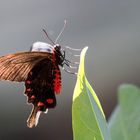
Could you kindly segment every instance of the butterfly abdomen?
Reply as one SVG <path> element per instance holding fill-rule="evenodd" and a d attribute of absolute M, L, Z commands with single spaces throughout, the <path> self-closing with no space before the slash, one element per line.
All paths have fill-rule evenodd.
<path fill-rule="evenodd" d="M 54 52 L 52 56 L 53 68 L 53 76 L 54 74 L 53 84 L 54 90 L 56 94 L 60 93 L 61 87 L 61 73 L 57 63 L 55 52 Z"/>

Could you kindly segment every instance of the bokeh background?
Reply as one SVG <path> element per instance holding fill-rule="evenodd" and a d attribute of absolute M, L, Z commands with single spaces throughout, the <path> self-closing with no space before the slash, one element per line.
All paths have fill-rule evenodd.
<path fill-rule="evenodd" d="M 107 118 L 109 117 L 117 102 L 117 89 L 120 84 L 125 83 L 131 83 L 140 86 L 140 77 L 139 79 L 140 66 L 140 1 L 136 0 L 67 0 L 41 0 L 37 1 L 31 0 L 14 0 L 10 1 L 6 0 L 0 0 L 0 55 L 21 51 L 28 51 L 33 42 L 39 41 L 48 42 L 41 28 L 45 28 L 54 41 L 63 25 L 65 18 L 67 21 L 67 26 L 59 42 L 63 47 L 67 45 L 76 48 L 82 48 L 85 46 L 90 46 L 86 56 L 86 76 L 96 92 L 101 102 Z M 63 86 L 61 94 L 57 98 L 58 106 L 54 109 L 49 111 L 48 115 L 42 114 L 40 118 L 39 124 L 36 128 L 30 129 L 26 127 L 26 121 L 31 110 L 31 106 L 26 104 L 26 97 L 22 94 L 24 90 L 24 83 L 16 83 L 1 81 L 0 84 L 0 140 L 7 140 L 12 139 L 17 140 L 27 140 L 31 139 L 36 140 L 72 140 L 71 111 L 72 96 L 74 87 L 76 80 L 76 76 L 68 74 L 62 71 Z"/>

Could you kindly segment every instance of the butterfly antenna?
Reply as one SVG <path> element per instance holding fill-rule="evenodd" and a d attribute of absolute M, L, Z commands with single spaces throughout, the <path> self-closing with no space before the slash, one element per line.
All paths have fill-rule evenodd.
<path fill-rule="evenodd" d="M 73 69 L 77 69 L 78 67 L 71 66 L 68 62 L 64 62 L 64 64 L 68 67 Z"/>
<path fill-rule="evenodd" d="M 54 46 L 55 44 L 55 43 L 49 36 L 45 29 L 42 29 L 45 34 L 49 40 Z"/>
<path fill-rule="evenodd" d="M 66 26 L 67 22 L 68 21 L 64 20 L 64 24 L 62 29 L 61 30 L 55 41 L 55 45 L 62 34 Z"/>

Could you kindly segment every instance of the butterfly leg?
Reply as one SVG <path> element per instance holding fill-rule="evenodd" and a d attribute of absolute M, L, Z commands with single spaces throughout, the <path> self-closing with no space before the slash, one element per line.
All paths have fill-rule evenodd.
<path fill-rule="evenodd" d="M 77 51 L 81 51 L 83 49 L 77 49 L 67 46 L 65 46 L 65 48 L 70 50 Z"/>
<path fill-rule="evenodd" d="M 78 75 L 76 74 L 78 73 L 72 72 L 68 70 L 63 67 L 62 69 L 66 72 L 70 74 Z"/>

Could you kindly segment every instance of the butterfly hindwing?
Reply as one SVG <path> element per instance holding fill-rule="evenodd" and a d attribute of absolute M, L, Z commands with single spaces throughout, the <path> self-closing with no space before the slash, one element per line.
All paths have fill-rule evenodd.
<path fill-rule="evenodd" d="M 53 64 L 51 60 L 49 59 L 45 59 L 39 62 L 39 63 L 35 65 L 29 73 L 27 78 L 25 82 L 26 90 L 25 88 L 25 93 L 28 97 L 28 101 L 29 103 L 33 103 L 34 106 L 38 106 L 40 111 L 46 111 L 47 108 L 52 108 L 56 106 L 56 101 L 54 89 L 53 82 L 54 82 L 53 69 Z"/>

